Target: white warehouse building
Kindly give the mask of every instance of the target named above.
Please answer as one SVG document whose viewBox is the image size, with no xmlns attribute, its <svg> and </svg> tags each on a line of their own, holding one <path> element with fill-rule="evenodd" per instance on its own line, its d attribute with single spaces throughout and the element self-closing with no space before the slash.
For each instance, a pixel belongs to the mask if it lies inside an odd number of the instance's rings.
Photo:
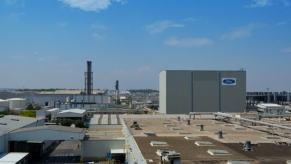
<svg viewBox="0 0 291 164">
<path fill-rule="evenodd" d="M 27 104 L 27 100 L 22 98 L 10 98 L 12 99 L 7 99 L 8 102 L 9 100 L 9 109 L 12 110 L 21 110 L 25 109 Z"/>
</svg>

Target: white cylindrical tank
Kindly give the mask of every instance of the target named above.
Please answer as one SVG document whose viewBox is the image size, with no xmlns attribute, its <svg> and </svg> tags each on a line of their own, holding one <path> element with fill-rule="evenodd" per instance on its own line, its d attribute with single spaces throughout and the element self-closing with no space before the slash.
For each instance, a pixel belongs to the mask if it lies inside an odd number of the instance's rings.
<svg viewBox="0 0 291 164">
<path fill-rule="evenodd" d="M 8 110 L 9 108 L 9 101 L 0 99 L 0 112 L 3 112 Z"/>
<path fill-rule="evenodd" d="M 22 110 L 26 108 L 27 103 L 26 99 L 20 98 L 10 98 L 12 99 L 7 99 L 9 102 L 9 109 L 12 110 Z"/>
</svg>

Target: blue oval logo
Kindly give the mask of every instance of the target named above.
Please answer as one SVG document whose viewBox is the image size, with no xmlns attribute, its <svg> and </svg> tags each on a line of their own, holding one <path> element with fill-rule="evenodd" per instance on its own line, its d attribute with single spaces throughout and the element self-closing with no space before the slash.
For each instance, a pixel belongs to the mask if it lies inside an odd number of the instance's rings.
<svg viewBox="0 0 291 164">
<path fill-rule="evenodd" d="M 237 82 L 233 79 L 223 79 L 223 83 L 226 84 L 235 84 Z"/>
</svg>

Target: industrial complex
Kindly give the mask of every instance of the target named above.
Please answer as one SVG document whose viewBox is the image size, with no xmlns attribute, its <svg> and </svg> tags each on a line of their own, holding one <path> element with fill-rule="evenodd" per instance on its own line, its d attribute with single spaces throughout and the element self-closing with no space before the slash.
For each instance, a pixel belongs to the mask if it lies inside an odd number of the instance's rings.
<svg viewBox="0 0 291 164">
<path fill-rule="evenodd" d="M 93 79 L 92 61 L 87 61 L 87 67 L 85 71 L 84 89 L 65 90 L 4 90 L 0 92 L 0 164 L 13 163 L 21 164 L 40 163 L 65 163 L 144 164 L 150 163 L 165 164 L 203 163 L 216 164 L 258 164 L 262 163 L 285 164 L 291 163 L 291 119 L 290 92 L 246 92 L 246 80 L 247 72 L 243 70 L 167 70 L 160 72 L 159 91 L 151 90 L 136 90 L 122 91 L 119 86 L 120 82 L 116 79 L 114 89 L 102 90 L 94 90 Z"/>
</svg>

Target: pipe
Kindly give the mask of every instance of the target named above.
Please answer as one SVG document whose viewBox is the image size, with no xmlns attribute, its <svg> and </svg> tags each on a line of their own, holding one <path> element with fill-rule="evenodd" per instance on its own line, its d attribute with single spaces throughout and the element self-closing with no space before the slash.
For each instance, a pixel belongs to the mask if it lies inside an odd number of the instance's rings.
<svg viewBox="0 0 291 164">
<path fill-rule="evenodd" d="M 219 112 L 213 114 L 216 116 L 220 116 L 228 118 L 237 119 L 237 120 L 249 122 L 259 124 L 268 126 L 273 127 L 284 129 L 291 130 L 291 127 L 284 126 L 276 124 L 268 123 L 266 122 L 253 120 L 245 118 L 236 117 L 233 115 L 225 113 Z"/>
</svg>

